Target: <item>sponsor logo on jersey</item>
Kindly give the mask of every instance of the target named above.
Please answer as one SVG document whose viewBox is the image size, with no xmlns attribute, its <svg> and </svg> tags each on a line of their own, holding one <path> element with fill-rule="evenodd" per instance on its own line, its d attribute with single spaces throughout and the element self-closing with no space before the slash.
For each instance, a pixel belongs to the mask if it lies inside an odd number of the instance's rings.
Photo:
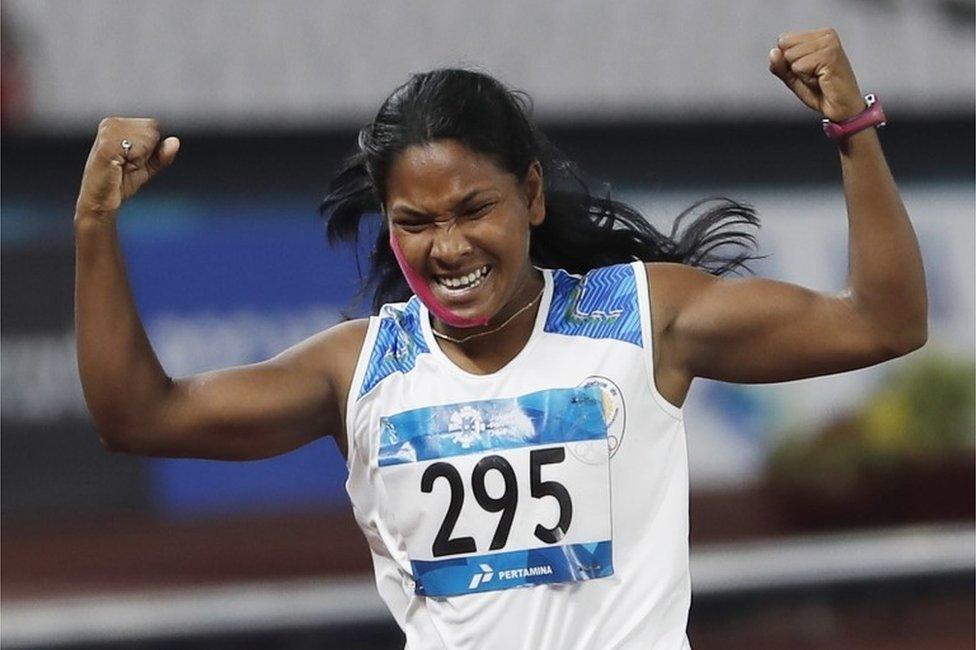
<svg viewBox="0 0 976 650">
<path fill-rule="evenodd" d="M 511 580 L 544 575 L 553 575 L 553 570 L 552 566 L 547 564 L 529 567 L 504 570 L 497 572 L 497 576 L 498 580 Z M 496 574 L 490 565 L 481 563 L 479 567 L 482 571 L 473 575 L 467 589 L 472 590 L 477 588 L 481 585 L 491 581 Z"/>
<path fill-rule="evenodd" d="M 499 572 L 498 576 L 500 580 L 505 580 L 544 575 L 553 575 L 553 570 L 551 565 L 538 565 L 540 566 L 512 569 Z"/>
<path fill-rule="evenodd" d="M 480 584 L 489 582 L 492 578 L 494 574 L 491 566 L 483 563 L 478 565 L 483 573 L 477 573 L 473 575 L 468 587 L 469 590 L 477 588 Z"/>
</svg>

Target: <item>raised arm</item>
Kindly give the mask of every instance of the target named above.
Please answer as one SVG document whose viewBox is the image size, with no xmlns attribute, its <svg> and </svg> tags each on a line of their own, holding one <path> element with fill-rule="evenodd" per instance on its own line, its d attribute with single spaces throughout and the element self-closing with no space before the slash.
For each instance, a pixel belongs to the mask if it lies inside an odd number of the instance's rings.
<svg viewBox="0 0 976 650">
<path fill-rule="evenodd" d="M 167 376 L 152 349 L 136 309 L 125 270 L 115 221 L 120 204 L 175 158 L 180 142 L 173 137 L 160 141 L 156 122 L 148 119 L 110 118 L 102 122 L 85 168 L 74 221 L 76 240 L 76 284 L 75 307 L 78 361 L 85 398 L 105 446 L 112 450 L 148 455 L 224 459 L 261 458 L 283 453 L 321 436 L 342 433 L 342 403 L 365 332 L 365 322 L 355 321 L 332 328 L 264 362 L 174 380 Z"/>
<path fill-rule="evenodd" d="M 649 264 L 648 269 L 654 309 L 663 322 L 654 324 L 660 339 L 658 354 L 663 375 L 658 377 L 664 395 L 680 403 L 693 376 L 736 382 L 776 382 L 829 374 L 869 366 L 907 353 L 923 345 L 927 337 L 927 303 L 924 272 L 916 237 L 887 165 L 874 128 L 850 136 L 839 151 L 849 224 L 849 258 L 847 287 L 836 293 L 823 293 L 786 283 L 761 278 L 719 279 L 692 268 L 674 264 Z M 863 111 L 864 103 L 848 61 L 834 30 L 784 33 L 770 56 L 770 68 L 803 102 L 836 122 Z"/>
</svg>

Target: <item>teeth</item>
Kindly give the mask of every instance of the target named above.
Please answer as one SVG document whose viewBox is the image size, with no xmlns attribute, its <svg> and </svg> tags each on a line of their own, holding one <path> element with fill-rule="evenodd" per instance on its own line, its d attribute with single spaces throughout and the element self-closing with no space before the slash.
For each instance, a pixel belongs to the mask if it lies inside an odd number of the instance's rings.
<svg viewBox="0 0 976 650">
<path fill-rule="evenodd" d="M 464 276 L 453 278 L 440 278 L 436 281 L 443 286 L 454 289 L 465 289 L 478 285 L 487 273 L 490 268 L 486 265 Z"/>
</svg>

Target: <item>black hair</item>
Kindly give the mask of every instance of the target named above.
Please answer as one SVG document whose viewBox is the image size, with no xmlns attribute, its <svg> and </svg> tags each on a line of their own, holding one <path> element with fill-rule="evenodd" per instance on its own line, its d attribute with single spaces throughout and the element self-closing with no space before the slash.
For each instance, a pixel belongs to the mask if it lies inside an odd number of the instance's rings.
<svg viewBox="0 0 976 650">
<path fill-rule="evenodd" d="M 601 266 L 633 261 L 684 263 L 718 275 L 749 269 L 747 262 L 760 257 L 749 253 L 756 245 L 754 232 L 760 222 L 751 206 L 720 196 L 699 201 L 677 216 L 667 236 L 646 221 L 637 210 L 607 195 L 594 197 L 578 167 L 552 146 L 530 120 L 531 102 L 526 94 L 506 88 L 502 83 L 484 73 L 463 69 L 440 69 L 413 75 L 384 101 L 374 120 L 360 131 L 357 148 L 333 179 L 319 211 L 326 218 L 329 242 L 350 241 L 358 244 L 361 221 L 365 215 L 378 216 L 381 221 L 362 291 L 373 289 L 372 304 L 374 312 L 384 303 L 406 300 L 411 294 L 389 245 L 389 230 L 382 216 L 388 170 L 395 157 L 410 146 L 454 138 L 474 152 L 491 157 L 502 168 L 522 180 L 534 161 L 539 161 L 543 172 L 546 218 L 530 235 L 530 257 L 534 265 L 582 273 Z"/>
</svg>

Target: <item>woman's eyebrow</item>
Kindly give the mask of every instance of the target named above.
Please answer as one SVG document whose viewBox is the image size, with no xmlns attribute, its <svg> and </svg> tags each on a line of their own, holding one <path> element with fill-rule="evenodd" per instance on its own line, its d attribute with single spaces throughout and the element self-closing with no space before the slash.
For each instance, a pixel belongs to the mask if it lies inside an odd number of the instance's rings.
<svg viewBox="0 0 976 650">
<path fill-rule="evenodd" d="M 491 188 L 478 188 L 469 192 L 465 195 L 459 200 L 454 204 L 457 206 L 461 206 L 472 202 L 481 194 L 489 192 Z"/>
<path fill-rule="evenodd" d="M 398 213 L 407 216 L 421 218 L 429 217 L 431 214 L 425 211 L 414 208 L 410 206 L 395 203 L 391 209 L 391 213 Z M 487 192 L 491 191 L 491 188 L 477 188 L 470 191 L 454 202 L 454 207 L 463 206 L 470 203 L 480 195 Z"/>
<path fill-rule="evenodd" d="M 393 206 L 391 212 L 395 214 L 399 214 L 410 217 L 423 218 L 431 215 L 427 213 L 410 207 L 397 204 Z"/>
</svg>

